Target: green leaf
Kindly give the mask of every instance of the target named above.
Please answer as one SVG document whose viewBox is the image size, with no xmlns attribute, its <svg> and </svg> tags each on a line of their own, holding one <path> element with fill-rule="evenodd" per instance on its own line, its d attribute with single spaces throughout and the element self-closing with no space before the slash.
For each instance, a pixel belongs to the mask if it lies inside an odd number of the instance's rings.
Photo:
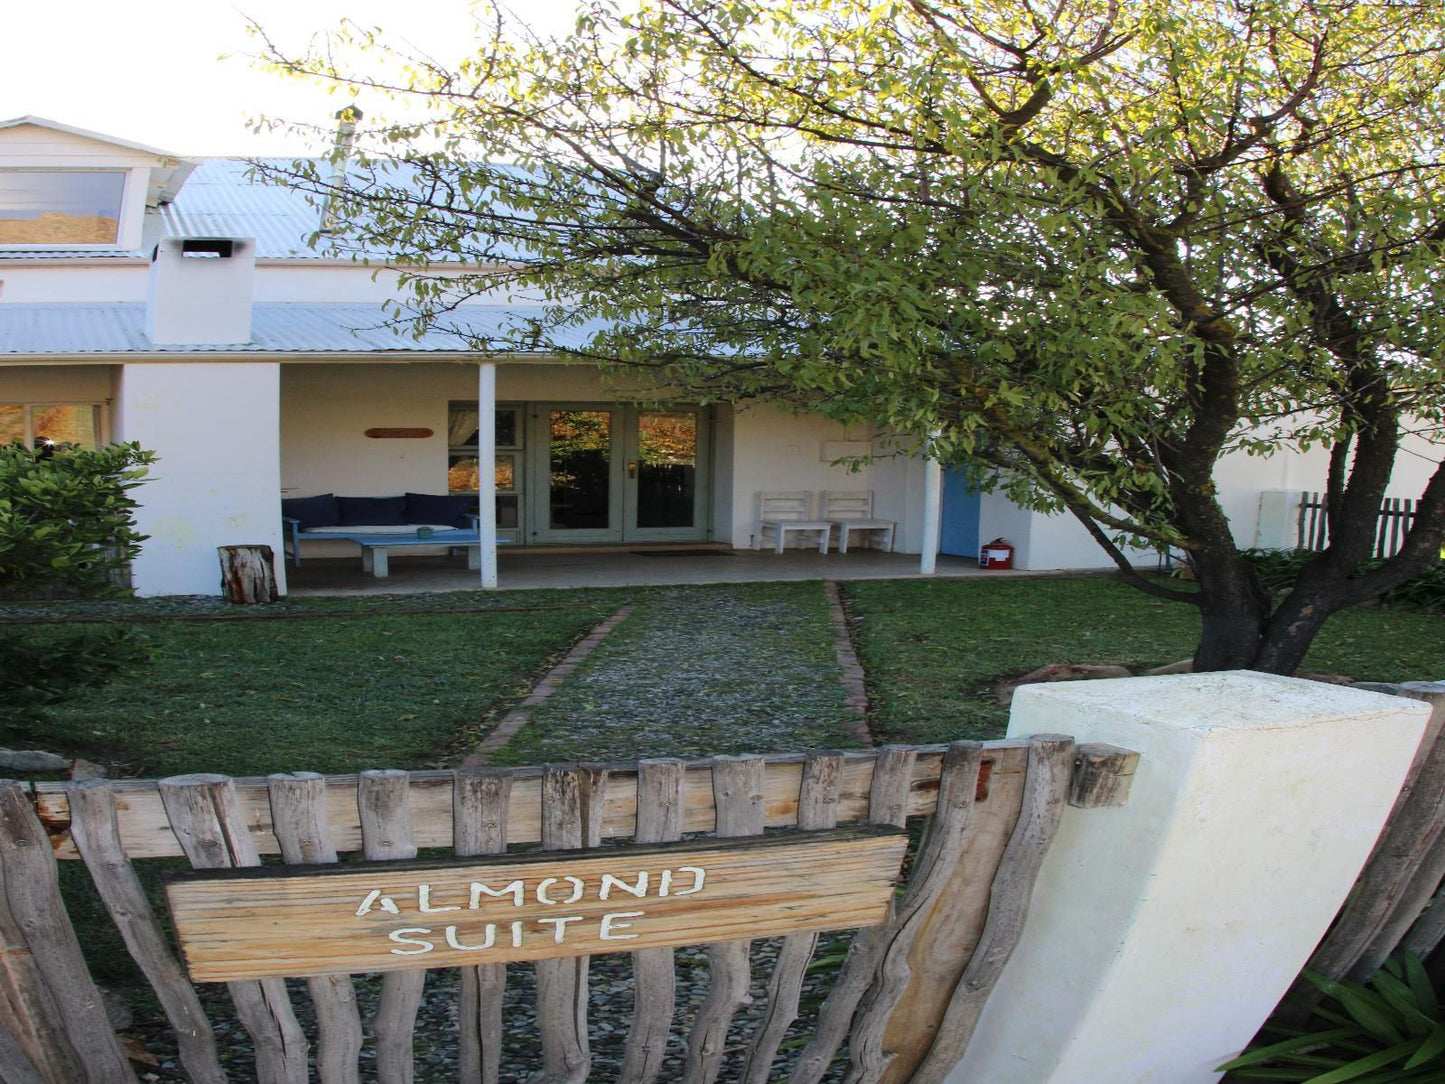
<svg viewBox="0 0 1445 1084">
<path fill-rule="evenodd" d="M 1385 1000 L 1362 989 L 1338 984 L 1334 996 L 1352 1017 L 1373 1036 L 1385 1042 L 1400 1043 L 1404 1037 L 1396 1020 L 1392 1018 L 1392 1009 Z"/>
<path fill-rule="evenodd" d="M 1428 1064 L 1433 1060 L 1439 1059 L 1445 1052 L 1445 1025 L 1439 1025 L 1423 1042 L 1405 1065 L 1405 1069 L 1411 1069 Z"/>
<path fill-rule="evenodd" d="M 1412 1041 L 1400 1043 L 1352 1062 L 1338 1069 L 1310 1079 L 1310 1084 L 1337 1084 L 1358 1079 L 1368 1073 L 1409 1057 L 1417 1045 Z"/>
<path fill-rule="evenodd" d="M 1267 1061 L 1282 1054 L 1328 1046 L 1331 1042 L 1360 1034 L 1360 1028 L 1351 1026 L 1309 1033 L 1266 1046 L 1252 1049 L 1239 1057 L 1217 1067 L 1216 1071 L 1223 1072 Z"/>
<path fill-rule="evenodd" d="M 1402 954 L 1406 979 L 1414 996 L 1415 1003 L 1422 1012 L 1434 1019 L 1439 1018 L 1439 1004 L 1430 978 L 1419 958 L 1413 953 Z"/>
</svg>

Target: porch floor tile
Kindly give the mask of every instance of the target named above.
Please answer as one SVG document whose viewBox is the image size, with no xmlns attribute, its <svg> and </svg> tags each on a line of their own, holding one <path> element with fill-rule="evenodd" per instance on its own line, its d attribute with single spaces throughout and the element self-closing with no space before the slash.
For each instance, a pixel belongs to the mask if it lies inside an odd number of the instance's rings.
<svg viewBox="0 0 1445 1084">
<path fill-rule="evenodd" d="M 791 550 L 780 555 L 767 551 L 717 549 L 702 556 L 694 545 L 685 552 L 622 550 L 502 550 L 499 554 L 499 590 L 824 580 L 919 579 L 919 556 L 853 548 L 846 554 Z M 478 586 L 479 572 L 466 570 L 464 558 L 397 555 L 392 559 L 388 578 L 377 579 L 361 571 L 359 558 L 304 559 L 300 567 L 286 566 L 288 589 L 292 595 L 404 594 L 464 590 Z M 1018 576 L 1030 573 L 981 571 L 972 559 L 939 555 L 935 575 L 942 578 Z"/>
</svg>

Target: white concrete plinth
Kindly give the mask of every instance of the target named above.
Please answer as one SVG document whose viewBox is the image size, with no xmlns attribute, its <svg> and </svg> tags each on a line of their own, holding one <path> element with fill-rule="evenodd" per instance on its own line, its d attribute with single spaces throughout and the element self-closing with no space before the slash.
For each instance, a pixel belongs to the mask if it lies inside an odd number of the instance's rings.
<svg viewBox="0 0 1445 1084">
<path fill-rule="evenodd" d="M 1238 672 L 1023 686 L 1015 696 L 1009 734 L 1054 732 L 1138 750 L 1141 758 L 1127 806 L 1068 812 L 1039 876 L 1025 933 L 987 1005 L 966 1056 L 947 1078 L 950 1084 L 1188 1084 L 1219 1079 L 1213 1069 L 1245 1047 L 1303 966 L 1361 869 L 1399 790 L 1429 715 L 1429 705 L 1403 698 L 1274 676 Z"/>
</svg>

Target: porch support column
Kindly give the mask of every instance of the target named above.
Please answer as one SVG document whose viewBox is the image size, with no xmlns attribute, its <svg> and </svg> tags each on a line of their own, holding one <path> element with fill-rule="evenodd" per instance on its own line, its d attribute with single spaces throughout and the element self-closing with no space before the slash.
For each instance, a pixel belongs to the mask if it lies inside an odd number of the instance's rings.
<svg viewBox="0 0 1445 1084">
<path fill-rule="evenodd" d="M 495 589 L 498 585 L 496 511 L 495 457 L 496 363 L 484 361 L 479 368 L 479 426 L 478 430 L 480 571 L 481 585 L 484 589 Z"/>
<path fill-rule="evenodd" d="M 920 562 L 920 574 L 931 575 L 935 573 L 941 535 L 941 511 L 943 476 L 940 460 L 928 454 L 924 462 L 924 500 Z M 931 452 L 936 434 L 931 434 L 927 447 Z"/>
</svg>

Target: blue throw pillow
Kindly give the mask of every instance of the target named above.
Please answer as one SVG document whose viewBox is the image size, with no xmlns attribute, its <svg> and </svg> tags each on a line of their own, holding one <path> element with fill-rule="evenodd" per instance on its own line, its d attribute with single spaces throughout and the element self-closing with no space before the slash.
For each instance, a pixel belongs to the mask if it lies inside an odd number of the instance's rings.
<svg viewBox="0 0 1445 1084">
<path fill-rule="evenodd" d="M 300 529 L 335 526 L 340 523 L 340 512 L 337 499 L 331 492 L 312 497 L 283 499 L 281 505 L 283 517 L 300 520 Z"/>
<path fill-rule="evenodd" d="M 408 523 L 423 524 L 447 524 L 457 528 L 468 528 L 472 526 L 467 514 L 475 514 L 478 509 L 478 496 L 470 494 L 456 494 L 434 495 L 408 492 L 406 496 L 406 514 Z"/>
<path fill-rule="evenodd" d="M 358 497 L 337 497 L 340 510 L 340 526 L 380 526 L 403 525 L 409 522 L 406 518 L 406 498 L 402 496 L 380 498 Z"/>
</svg>

